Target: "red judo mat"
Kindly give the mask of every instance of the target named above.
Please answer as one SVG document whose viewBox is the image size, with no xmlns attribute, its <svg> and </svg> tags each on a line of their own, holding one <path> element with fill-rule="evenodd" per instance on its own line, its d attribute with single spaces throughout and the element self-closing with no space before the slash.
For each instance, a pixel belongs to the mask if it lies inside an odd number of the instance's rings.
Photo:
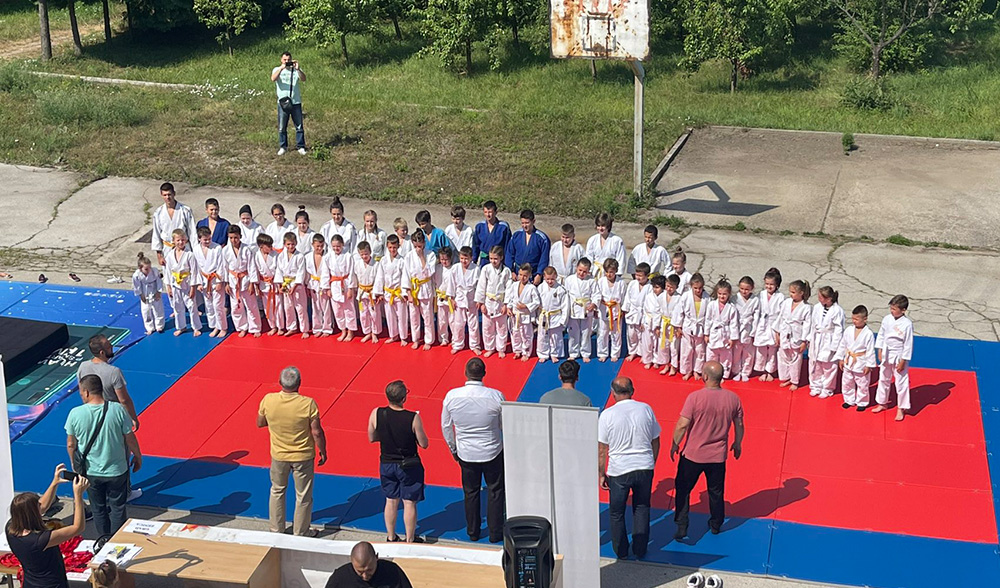
<svg viewBox="0 0 1000 588">
<path fill-rule="evenodd" d="M 902 424 L 892 420 L 895 410 L 876 415 L 841 409 L 841 396 L 823 400 L 809 396 L 807 387 L 793 393 L 770 382 L 725 383 L 744 401 L 747 431 L 742 459 L 729 459 L 726 491 L 728 516 L 775 519 L 800 523 L 995 544 L 997 536 L 976 379 L 974 373 L 911 368 L 913 413 Z M 447 347 L 435 347 L 427 352 L 385 343 L 337 342 L 330 339 L 228 337 L 143 413 L 141 436 L 144 453 L 160 457 L 218 459 L 226 456 L 246 465 L 266 467 L 270 464 L 268 433 L 255 424 L 260 398 L 276 389 L 281 368 L 294 364 L 303 372 L 303 393 L 316 399 L 327 436 L 330 459 L 319 472 L 367 478 L 377 476 L 378 446 L 367 441 L 367 422 L 372 409 L 385 404 L 384 386 L 395 378 L 404 380 L 411 392 L 406 407 L 420 412 L 431 441 L 429 449 L 422 452 L 428 484 L 459 487 L 460 475 L 442 438 L 440 424 L 441 402 L 448 390 L 464 383 L 464 366 L 471 353 L 452 355 Z M 684 400 L 700 384 L 662 376 L 634 362 L 623 365 L 620 374 L 634 379 L 637 399 L 651 404 L 663 429 L 663 443 L 653 488 L 653 507 L 673 509 L 675 465 L 668 460 L 669 441 Z M 508 400 L 516 400 L 536 364 L 507 358 L 488 357 L 486 383 L 503 391 Z M 693 510 L 707 512 L 707 494 L 702 480 L 692 495 Z M 185 422 L 184 435 L 177 435 L 178 418 Z"/>
</svg>

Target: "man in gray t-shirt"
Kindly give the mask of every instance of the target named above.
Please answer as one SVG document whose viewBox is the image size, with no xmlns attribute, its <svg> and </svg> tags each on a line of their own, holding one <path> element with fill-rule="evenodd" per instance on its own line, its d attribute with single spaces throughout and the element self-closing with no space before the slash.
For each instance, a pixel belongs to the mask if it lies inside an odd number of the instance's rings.
<svg viewBox="0 0 1000 588">
<path fill-rule="evenodd" d="M 570 359 L 562 363 L 559 367 L 559 375 L 562 386 L 544 394 L 539 401 L 540 404 L 548 404 L 570 406 L 592 407 L 592 404 L 588 396 L 575 389 L 575 385 L 578 380 L 580 365 L 574 360 Z"/>
<path fill-rule="evenodd" d="M 103 396 L 107 401 L 120 402 L 131 419 L 133 428 L 138 430 L 139 424 L 134 404 L 127 390 L 125 381 L 122 371 L 117 367 L 107 362 L 114 354 L 112 345 L 105 335 L 96 335 L 89 340 L 89 348 L 94 357 L 80 365 L 77 372 L 78 381 L 86 375 L 95 375 L 100 378 L 103 386 Z"/>
</svg>

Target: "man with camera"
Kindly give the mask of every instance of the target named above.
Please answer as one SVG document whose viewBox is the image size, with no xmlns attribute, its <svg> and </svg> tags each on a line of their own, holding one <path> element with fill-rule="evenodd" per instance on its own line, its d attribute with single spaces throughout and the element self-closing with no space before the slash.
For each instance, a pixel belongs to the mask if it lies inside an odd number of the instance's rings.
<svg viewBox="0 0 1000 588">
<path fill-rule="evenodd" d="M 307 77 L 300 68 L 298 62 L 292 59 L 291 53 L 286 51 L 281 55 L 281 64 L 272 70 L 271 79 L 276 85 L 278 104 L 279 156 L 285 154 L 288 147 L 287 125 L 290 117 L 295 126 L 297 151 L 302 155 L 306 155 L 300 87 Z"/>
</svg>

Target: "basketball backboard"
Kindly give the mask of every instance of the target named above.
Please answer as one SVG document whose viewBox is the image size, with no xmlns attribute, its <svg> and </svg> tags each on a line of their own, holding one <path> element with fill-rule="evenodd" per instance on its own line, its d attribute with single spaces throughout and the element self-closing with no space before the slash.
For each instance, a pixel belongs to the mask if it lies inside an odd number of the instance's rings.
<svg viewBox="0 0 1000 588">
<path fill-rule="evenodd" d="M 595 59 L 645 60 L 649 53 L 648 0 L 550 0 L 551 52 L 554 58 L 577 57 Z"/>
</svg>

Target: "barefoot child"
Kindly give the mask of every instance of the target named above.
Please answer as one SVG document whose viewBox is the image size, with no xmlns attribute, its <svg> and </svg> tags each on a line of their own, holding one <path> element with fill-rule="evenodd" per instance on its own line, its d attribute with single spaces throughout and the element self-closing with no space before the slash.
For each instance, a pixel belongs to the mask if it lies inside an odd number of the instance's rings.
<svg viewBox="0 0 1000 588">
<path fill-rule="evenodd" d="M 597 304 L 599 311 L 597 345 L 598 360 L 603 363 L 610 357 L 613 362 L 619 360 L 622 344 L 621 307 L 625 293 L 624 281 L 618 279 L 619 261 L 613 257 L 609 257 L 604 260 L 603 271 L 603 276 L 597 280 L 596 292 Z"/>
<path fill-rule="evenodd" d="M 329 243 L 333 235 L 337 235 L 341 236 L 344 242 L 344 251 L 352 255 L 356 252 L 356 248 L 358 236 L 355 226 L 348 220 L 344 217 L 344 207 L 339 197 L 334 197 L 330 205 L 330 211 L 331 219 L 322 225 L 320 232 L 322 235 L 325 243 Z"/>
<path fill-rule="evenodd" d="M 355 261 L 355 279 L 357 286 L 358 307 L 361 330 L 364 336 L 361 342 L 368 342 L 377 343 L 382 326 L 382 302 L 384 287 L 381 264 L 375 262 L 372 255 L 372 248 L 367 241 L 361 241 L 357 246 L 357 257 Z"/>
<path fill-rule="evenodd" d="M 417 349 L 419 345 L 422 319 L 423 329 L 424 350 L 429 350 L 434 340 L 434 309 L 436 297 L 433 282 L 437 259 L 435 253 L 426 249 L 426 239 L 422 229 L 417 229 L 412 236 L 411 241 L 414 249 L 404 257 L 402 285 L 408 308 L 413 349 Z"/>
<path fill-rule="evenodd" d="M 378 217 L 375 211 L 370 209 L 364 212 L 364 224 L 358 236 L 359 242 L 367 242 L 370 247 L 372 256 L 377 264 L 385 256 L 386 232 L 377 226 L 377 221 Z"/>
<path fill-rule="evenodd" d="M 575 241 L 575 227 L 571 224 L 564 224 L 561 228 L 561 240 L 551 245 L 549 259 L 551 264 L 556 270 L 559 278 L 559 282 L 565 285 L 565 279 L 575 273 L 578 262 L 585 254 L 583 246 Z"/>
<path fill-rule="evenodd" d="M 501 358 L 505 357 L 508 331 L 507 324 L 507 307 L 505 303 L 505 295 L 507 287 L 511 280 L 511 273 L 504 263 L 504 247 L 496 244 L 489 252 L 489 264 L 481 268 L 475 296 L 475 300 L 482 315 L 482 329 L 484 352 L 484 356 L 488 357 L 496 352 Z"/>
<path fill-rule="evenodd" d="M 894 380 L 897 396 L 897 408 L 896 421 L 903 421 L 906 411 L 911 408 L 908 366 L 912 356 L 913 346 L 913 324 L 905 314 L 908 308 L 908 298 L 903 295 L 896 295 L 889 302 L 890 314 L 883 318 L 876 340 L 880 369 L 876 400 L 879 405 L 872 413 L 882 412 L 888 408 L 890 386 Z"/>
<path fill-rule="evenodd" d="M 755 356 L 753 334 L 753 328 L 760 301 L 759 297 L 753 295 L 755 283 L 751 277 L 745 276 L 740 279 L 738 293 L 735 297 L 736 308 L 739 314 L 740 337 L 733 349 L 732 373 L 735 381 L 748 381 L 753 369 Z"/>
<path fill-rule="evenodd" d="M 760 294 L 752 332 L 756 356 L 754 370 L 761 372 L 760 381 L 764 382 L 773 381 L 777 371 L 777 346 L 779 325 L 777 324 L 785 297 L 779 290 L 782 280 L 780 272 L 777 268 L 772 267 L 764 274 L 764 289 Z"/>
<path fill-rule="evenodd" d="M 161 293 L 165 290 L 159 271 L 152 269 L 151 261 L 142 253 L 138 253 L 137 258 L 137 268 L 132 277 L 133 290 L 140 301 L 140 310 L 144 325 L 146 334 L 150 335 L 154 332 L 163 333 L 165 321 L 163 303 Z"/>
<path fill-rule="evenodd" d="M 278 313 L 283 314 L 283 309 L 279 308 L 277 301 L 279 290 L 274 281 L 274 277 L 279 256 L 274 252 L 272 237 L 266 233 L 262 233 L 256 237 L 257 250 L 254 252 L 253 259 L 255 270 L 258 280 L 254 285 L 256 295 L 262 304 L 269 329 L 268 335 L 272 336 L 278 333 Z"/>
<path fill-rule="evenodd" d="M 681 336 L 678 330 L 675 318 L 682 296 L 676 292 L 680 282 L 680 277 L 674 273 L 665 277 L 665 289 L 663 295 L 659 298 L 661 319 L 658 344 L 656 353 L 657 357 L 656 362 L 663 366 L 660 372 L 661 375 L 677 375 L 680 364 L 680 356 Z"/>
<path fill-rule="evenodd" d="M 654 225 L 647 225 L 644 230 L 644 242 L 634 247 L 628 261 L 628 273 L 635 277 L 637 265 L 645 263 L 650 267 L 649 276 L 651 277 L 664 274 L 671 269 L 667 252 L 662 246 L 655 244 L 658 236 L 658 228 Z"/>
<path fill-rule="evenodd" d="M 540 305 L 540 301 L 536 287 L 532 283 L 532 269 L 530 264 L 524 263 L 518 269 L 518 279 L 508 285 L 504 298 L 510 320 L 511 345 L 515 360 L 519 358 L 523 361 L 528 361 L 531 354 L 534 340 L 533 320 Z"/>
<path fill-rule="evenodd" d="M 186 309 L 191 321 L 194 336 L 201 336 L 202 321 L 197 308 L 197 292 L 198 272 L 196 260 L 192 251 L 187 250 L 188 241 L 185 229 L 175 229 L 172 234 L 173 246 L 165 256 L 165 266 L 169 286 L 168 292 L 174 312 L 175 326 L 175 337 L 186 331 L 187 321 L 185 314 Z"/>
<path fill-rule="evenodd" d="M 589 363 L 592 353 L 592 332 L 597 305 L 596 281 L 590 276 L 591 262 L 587 257 L 583 257 L 576 263 L 575 274 L 566 277 L 564 283 L 569 299 L 569 316 L 567 325 L 568 341 L 568 358 L 573 359 L 582 358 L 584 363 Z"/>
<path fill-rule="evenodd" d="M 679 279 L 679 284 L 677 290 L 677 294 L 684 295 L 688 290 L 693 276 L 686 268 L 686 254 L 679 246 L 671 256 L 671 268 L 668 274 L 677 275 Z"/>
<path fill-rule="evenodd" d="M 475 296 L 479 278 L 479 268 L 473 261 L 473 250 L 471 246 L 465 246 L 460 249 L 459 256 L 459 264 L 451 268 L 447 282 L 447 292 L 453 301 L 455 308 L 451 324 L 452 354 L 456 354 L 464 348 L 466 340 L 466 332 L 468 332 L 469 349 L 476 355 L 481 355 L 478 308 L 475 302 Z"/>
<path fill-rule="evenodd" d="M 669 322 L 666 327 L 663 326 L 663 307 L 662 300 L 665 296 L 666 278 L 662 275 L 658 275 L 649 280 L 651 289 L 643 299 L 642 312 L 643 327 L 640 342 L 640 356 L 645 369 L 659 368 L 657 348 L 660 342 L 660 335 L 664 328 L 668 328 Z"/>
<path fill-rule="evenodd" d="M 287 232 L 283 238 L 283 251 L 278 257 L 274 279 L 279 288 L 280 295 L 279 303 L 283 312 L 278 312 L 278 335 L 291 336 L 301 332 L 305 339 L 309 334 L 309 325 L 307 307 L 305 259 L 297 250 L 298 236 L 293 232 Z"/>
<path fill-rule="evenodd" d="M 393 234 L 386 237 L 386 254 L 380 262 L 383 284 L 384 309 L 385 313 L 389 342 L 400 342 L 402 346 L 407 345 L 409 320 L 407 312 L 407 304 L 404 298 L 402 285 L 404 257 L 400 254 L 400 241 L 398 235 Z"/>
<path fill-rule="evenodd" d="M 454 312 L 454 302 L 448 292 L 446 281 L 451 270 L 453 255 L 451 247 L 446 245 L 436 252 L 438 263 L 435 271 L 433 281 L 436 303 L 436 321 L 438 341 L 439 345 L 448 345 L 449 341 L 450 327 Z"/>
<path fill-rule="evenodd" d="M 248 332 L 256 337 L 260 336 L 261 326 L 257 300 L 252 284 L 258 281 L 253 256 L 253 251 L 242 243 L 242 232 L 239 226 L 229 226 L 228 232 L 229 242 L 223 249 L 223 258 L 227 281 L 226 291 L 230 299 L 230 305 L 233 322 L 239 337 L 245 337 Z"/>
<path fill-rule="evenodd" d="M 690 279 L 690 289 L 682 295 L 672 321 L 677 329 L 681 338 L 679 370 L 685 382 L 693 376 L 700 380 L 706 352 L 705 331 L 705 316 L 711 301 L 708 295 L 704 290 L 705 282 L 700 273 L 695 273 Z"/>
<path fill-rule="evenodd" d="M 609 213 L 599 213 L 595 218 L 595 227 L 596 233 L 587 241 L 586 254 L 593 264 L 595 279 L 599 279 L 604 271 L 604 263 L 606 259 L 616 259 L 620 271 L 625 269 L 626 259 L 626 251 L 622 238 L 612 233 L 613 219 Z"/>
<path fill-rule="evenodd" d="M 807 304 L 811 291 L 808 281 L 796 280 L 789 285 L 789 297 L 783 302 L 778 320 L 777 353 L 778 375 L 781 387 L 788 386 L 791 391 L 797 390 L 800 382 L 802 357 L 808 346 L 811 324 L 811 307 Z"/>
<path fill-rule="evenodd" d="M 206 225 L 196 229 L 199 243 L 192 248 L 199 272 L 197 279 L 199 285 L 198 288 L 204 299 L 205 308 L 209 326 L 212 330 L 208 337 L 225 337 L 228 330 L 228 324 L 225 305 L 225 293 L 226 283 L 222 249 L 219 245 L 211 240 L 212 232 Z"/>
<path fill-rule="evenodd" d="M 640 340 L 644 322 L 643 309 L 644 301 L 651 288 L 648 278 L 650 273 L 650 267 L 646 262 L 641 262 L 634 269 L 635 279 L 628 284 L 622 306 L 625 317 L 627 334 L 626 338 L 628 354 L 625 361 L 631 361 L 640 355 Z"/>
<path fill-rule="evenodd" d="M 716 283 L 713 299 L 709 304 L 705 316 L 705 327 L 706 361 L 718 361 L 723 367 L 723 378 L 730 377 L 732 369 L 732 350 L 739 340 L 740 335 L 739 314 L 735 304 L 731 299 L 732 293 L 731 284 L 723 278 Z"/>
<path fill-rule="evenodd" d="M 852 310 L 852 328 L 847 329 L 843 335 L 836 359 L 843 373 L 842 380 L 843 408 L 848 409 L 856 405 L 857 412 L 863 412 L 870 403 L 871 371 L 878 365 L 875 349 L 875 336 L 867 325 L 868 311 L 865 306 L 859 305 Z"/>
<path fill-rule="evenodd" d="M 333 330 L 332 321 L 332 313 L 328 282 L 324 281 L 325 250 L 326 246 L 323 235 L 318 233 L 313 235 L 310 251 L 303 253 L 305 263 L 306 283 L 306 291 L 311 311 L 312 336 L 325 337 L 332 335 Z"/>
<path fill-rule="evenodd" d="M 357 286 L 354 268 L 354 257 L 346 248 L 343 237 L 338 234 L 333 234 L 329 242 L 330 250 L 327 254 L 323 265 L 324 274 L 323 279 L 324 288 L 328 288 L 331 302 L 333 317 L 340 332 L 336 340 L 347 342 L 352 340 L 357 326 L 357 320 L 356 316 L 357 304 L 355 297 Z"/>
<path fill-rule="evenodd" d="M 537 287 L 540 301 L 538 320 L 538 331 L 537 354 L 540 362 L 544 362 L 550 359 L 555 363 L 565 355 L 564 351 L 563 334 L 569 311 L 569 297 L 565 289 L 559 282 L 559 277 L 555 267 L 549 266 L 543 270 L 543 282 Z"/>
<path fill-rule="evenodd" d="M 810 396 L 825 398 L 832 397 L 836 388 L 837 368 L 836 355 L 840 347 L 844 332 L 844 311 L 837 302 L 839 297 L 838 292 L 829 286 L 823 286 L 818 291 L 818 301 L 813 307 L 811 315 L 811 325 L 809 349 L 809 368 Z"/>
</svg>

